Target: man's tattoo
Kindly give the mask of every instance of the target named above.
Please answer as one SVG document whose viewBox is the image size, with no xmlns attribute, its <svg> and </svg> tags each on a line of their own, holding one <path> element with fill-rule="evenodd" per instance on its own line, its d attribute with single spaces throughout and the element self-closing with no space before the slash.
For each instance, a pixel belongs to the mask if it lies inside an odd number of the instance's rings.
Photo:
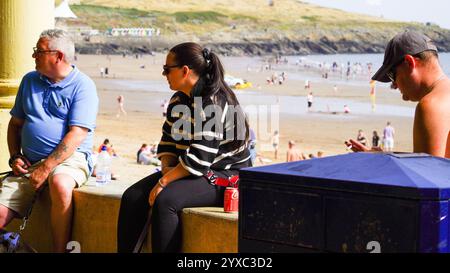
<svg viewBox="0 0 450 273">
<path fill-rule="evenodd" d="M 67 152 L 68 148 L 68 146 L 63 142 L 61 142 L 57 147 L 57 149 L 52 153 L 52 157 L 56 160 L 58 160 L 62 157 L 63 153 Z"/>
</svg>

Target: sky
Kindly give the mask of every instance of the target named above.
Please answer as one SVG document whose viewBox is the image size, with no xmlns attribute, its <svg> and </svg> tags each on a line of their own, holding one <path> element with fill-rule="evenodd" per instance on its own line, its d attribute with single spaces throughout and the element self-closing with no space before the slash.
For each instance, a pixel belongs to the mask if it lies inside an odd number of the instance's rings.
<svg viewBox="0 0 450 273">
<path fill-rule="evenodd" d="M 409 22 L 411 21 L 424 23 L 429 22 L 434 23 L 444 28 L 450 29 L 450 1 L 446 0 L 429 0 L 425 1 L 413 0 L 303 0 L 301 1 L 311 3 L 326 7 L 336 8 L 347 11 L 371 15 L 379 17 L 382 16 L 387 19 L 390 19 Z"/>
</svg>

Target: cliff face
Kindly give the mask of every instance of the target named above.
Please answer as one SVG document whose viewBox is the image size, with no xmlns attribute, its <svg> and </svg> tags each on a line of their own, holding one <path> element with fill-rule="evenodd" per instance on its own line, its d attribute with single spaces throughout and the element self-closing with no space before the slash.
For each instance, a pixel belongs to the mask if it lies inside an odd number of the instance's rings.
<svg viewBox="0 0 450 273">
<path fill-rule="evenodd" d="M 307 36 L 302 36 L 290 38 L 282 36 L 276 39 L 263 39 L 249 36 L 241 40 L 234 38 L 229 41 L 222 39 L 222 41 L 215 41 L 212 39 L 200 39 L 194 36 L 188 38 L 184 37 L 177 38 L 173 36 L 169 39 L 163 37 L 150 39 L 146 38 L 126 38 L 106 37 L 77 42 L 77 52 L 84 54 L 134 54 L 138 53 L 149 54 L 152 52 L 162 52 L 166 51 L 174 45 L 180 42 L 187 41 L 195 41 L 223 55 L 241 56 L 244 55 L 255 56 L 276 55 L 338 54 L 375 53 L 383 53 L 388 40 L 398 33 L 406 28 L 398 28 L 374 33 L 373 31 L 361 32 L 356 34 L 346 30 L 340 30 L 338 35 L 335 33 L 322 33 L 323 36 L 314 38 Z M 434 40 L 440 52 L 450 52 L 450 31 L 442 29 L 438 30 L 429 30 L 425 28 L 417 29 L 425 33 Z"/>
<path fill-rule="evenodd" d="M 247 55 L 265 55 L 270 54 L 293 55 L 322 54 L 345 54 L 368 53 L 384 53 L 385 47 L 388 41 L 397 33 L 402 31 L 408 28 L 400 28 L 392 30 L 382 31 L 376 33 L 370 32 L 354 34 L 351 31 L 341 30 L 340 37 L 333 34 L 324 34 L 324 36 L 312 39 L 307 37 L 305 38 L 300 37 L 292 39 L 287 37 L 277 40 L 263 40 L 261 41 L 248 39 L 244 42 L 220 42 L 222 43 L 207 42 L 206 46 L 210 47 L 222 54 L 238 55 L 242 54 Z M 433 39 L 440 52 L 450 52 L 450 31 L 442 29 L 430 31 L 424 28 L 411 28 L 423 32 Z"/>
</svg>

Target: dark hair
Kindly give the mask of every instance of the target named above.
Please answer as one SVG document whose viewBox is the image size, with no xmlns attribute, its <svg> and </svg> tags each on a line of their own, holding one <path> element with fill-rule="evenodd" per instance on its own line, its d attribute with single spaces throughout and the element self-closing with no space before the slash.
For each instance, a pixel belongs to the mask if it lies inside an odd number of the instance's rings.
<svg viewBox="0 0 450 273">
<path fill-rule="evenodd" d="M 425 51 L 424 51 L 415 55 L 414 56 L 425 62 L 427 62 L 434 58 L 438 59 L 438 53 L 436 51 L 432 50 L 427 50 Z"/>
<path fill-rule="evenodd" d="M 229 105 L 238 106 L 239 104 L 237 97 L 224 80 L 224 69 L 219 57 L 208 49 L 203 47 L 196 43 L 190 42 L 178 44 L 169 51 L 174 54 L 175 62 L 179 65 L 186 65 L 195 72 L 198 76 L 204 80 L 205 87 L 200 94 L 202 98 L 212 98 L 214 103 L 223 98 Z M 249 137 L 249 124 L 243 112 L 242 113 L 245 123 L 245 142 L 246 144 Z M 239 141 L 234 141 L 234 147 L 238 147 L 243 144 Z M 239 116 L 237 120 L 240 120 Z M 240 126 L 236 126 L 237 129 Z"/>
<path fill-rule="evenodd" d="M 109 144 L 110 140 L 109 142 L 109 139 L 105 139 L 103 143 L 105 145 Z"/>
</svg>

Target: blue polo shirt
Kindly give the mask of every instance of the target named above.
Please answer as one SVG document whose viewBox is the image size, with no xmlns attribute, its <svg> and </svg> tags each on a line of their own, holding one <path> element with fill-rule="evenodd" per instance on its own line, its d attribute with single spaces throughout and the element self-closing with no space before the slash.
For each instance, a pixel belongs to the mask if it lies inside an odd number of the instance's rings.
<svg viewBox="0 0 450 273">
<path fill-rule="evenodd" d="M 73 69 L 65 79 L 57 83 L 51 83 L 48 78 L 40 74 L 36 70 L 25 75 L 22 80 L 16 97 L 15 104 L 10 113 L 14 117 L 25 120 L 21 136 L 22 153 L 33 163 L 48 157 L 60 143 L 69 130 L 69 126 L 76 126 L 83 127 L 88 129 L 88 135 L 81 145 L 77 149 L 77 151 L 84 153 L 88 161 L 90 170 L 92 171 L 92 161 L 90 157 L 93 144 L 93 135 L 95 127 L 99 100 L 94 82 L 86 75 L 73 66 Z"/>
</svg>

